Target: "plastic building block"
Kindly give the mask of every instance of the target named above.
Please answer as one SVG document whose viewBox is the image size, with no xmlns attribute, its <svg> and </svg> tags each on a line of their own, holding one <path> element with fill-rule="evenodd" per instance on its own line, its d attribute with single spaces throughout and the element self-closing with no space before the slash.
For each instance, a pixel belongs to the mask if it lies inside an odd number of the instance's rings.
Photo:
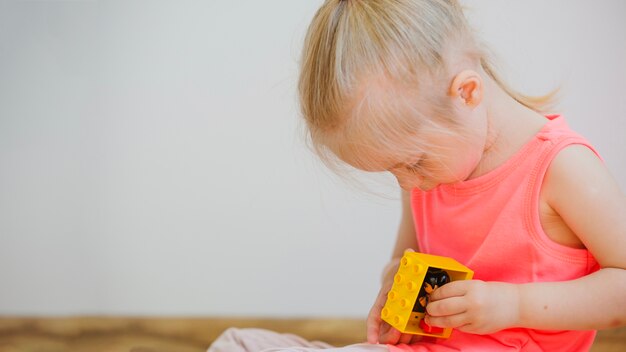
<svg viewBox="0 0 626 352">
<path fill-rule="evenodd" d="M 451 258 L 414 252 L 406 252 L 402 258 L 397 272 L 395 276 L 393 285 L 387 296 L 387 301 L 381 312 L 381 318 L 395 328 L 404 333 L 446 338 L 450 336 L 452 329 L 435 327 L 430 326 L 424 322 L 425 308 L 428 303 L 429 294 L 435 289 L 451 281 L 468 280 L 473 277 L 473 271 Z"/>
</svg>

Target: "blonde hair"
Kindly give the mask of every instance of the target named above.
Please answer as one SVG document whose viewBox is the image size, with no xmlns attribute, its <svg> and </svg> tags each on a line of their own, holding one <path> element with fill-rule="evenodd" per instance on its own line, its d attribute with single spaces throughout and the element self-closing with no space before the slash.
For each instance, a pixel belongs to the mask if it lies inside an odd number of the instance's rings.
<svg viewBox="0 0 626 352">
<path fill-rule="evenodd" d="M 375 131 L 378 141 L 396 142 L 400 132 L 409 133 L 416 131 L 419 120 L 422 132 L 426 121 L 434 131 L 443 132 L 442 124 L 449 117 L 452 107 L 443 94 L 449 83 L 442 79 L 451 60 L 462 58 L 481 65 L 484 70 L 503 90 L 520 103 L 536 111 L 543 112 L 552 102 L 553 94 L 537 98 L 525 96 L 508 87 L 497 74 L 486 52 L 476 40 L 457 0 L 327 0 L 316 13 L 308 29 L 304 44 L 298 88 L 301 111 L 307 125 L 312 146 L 323 161 L 332 166 L 338 150 L 331 144 L 329 135 L 341 133 L 343 145 L 358 148 L 368 147 L 367 141 L 358 141 L 359 130 L 365 129 L 354 123 L 354 116 L 366 108 L 374 118 L 368 119 L 370 131 Z M 432 111 L 419 112 L 414 108 L 416 99 L 426 102 Z M 400 118 L 408 113 L 419 119 Z"/>
</svg>

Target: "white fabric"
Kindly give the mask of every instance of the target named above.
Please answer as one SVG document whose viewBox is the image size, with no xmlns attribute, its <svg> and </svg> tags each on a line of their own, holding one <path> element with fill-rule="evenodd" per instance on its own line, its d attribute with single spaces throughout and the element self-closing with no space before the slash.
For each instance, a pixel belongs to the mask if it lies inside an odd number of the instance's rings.
<svg viewBox="0 0 626 352">
<path fill-rule="evenodd" d="M 267 330 L 250 328 L 244 329 L 230 328 L 220 335 L 209 348 L 206 352 L 308 352 L 321 350 L 331 352 L 388 352 L 386 345 L 377 345 L 364 343 L 351 345 L 343 347 L 335 347 L 326 343 L 318 341 L 308 341 L 296 335 L 290 334 L 282 334 Z"/>
</svg>

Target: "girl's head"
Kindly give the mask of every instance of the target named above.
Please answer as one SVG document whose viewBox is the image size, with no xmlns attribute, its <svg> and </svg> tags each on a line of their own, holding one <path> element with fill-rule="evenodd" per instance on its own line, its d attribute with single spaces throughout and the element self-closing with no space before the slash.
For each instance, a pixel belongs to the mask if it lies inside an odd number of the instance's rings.
<svg viewBox="0 0 626 352">
<path fill-rule="evenodd" d="M 360 169 L 370 171 L 391 171 L 406 190 L 413 187 L 430 188 L 441 183 L 451 183 L 468 178 L 484 151 L 487 131 L 484 104 L 481 105 L 484 75 L 491 77 L 506 91 L 521 103 L 536 109 L 533 103 L 513 93 L 500 83 L 487 64 L 486 56 L 476 41 L 459 5 L 455 0 L 327 0 L 318 11 L 310 24 L 304 46 L 299 84 L 300 103 L 313 146 L 324 161 L 331 166 L 338 159 Z"/>
</svg>

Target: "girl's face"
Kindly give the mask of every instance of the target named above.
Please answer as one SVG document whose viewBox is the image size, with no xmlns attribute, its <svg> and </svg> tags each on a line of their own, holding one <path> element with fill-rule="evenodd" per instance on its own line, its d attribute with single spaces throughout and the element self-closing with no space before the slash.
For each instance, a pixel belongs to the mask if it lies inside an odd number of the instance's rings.
<svg viewBox="0 0 626 352">
<path fill-rule="evenodd" d="M 369 171 L 389 171 L 396 177 L 400 186 L 407 191 L 417 187 L 423 190 L 430 190 L 442 184 L 452 184 L 469 179 L 480 172 L 480 166 L 487 146 L 488 128 L 488 120 L 485 104 L 481 104 L 483 93 L 481 76 L 474 71 L 464 70 L 453 78 L 445 98 L 436 104 L 449 105 L 436 109 L 432 100 L 417 99 L 412 91 L 403 91 L 393 90 L 394 86 L 376 84 L 369 86 L 376 88 L 368 91 L 366 103 L 355 106 L 373 106 L 374 108 L 354 110 L 354 106 L 349 109 L 357 114 L 346 120 L 346 138 L 332 138 L 339 148 L 332 148 L 342 160 L 358 169 Z M 396 101 L 409 102 L 410 110 L 394 109 L 390 115 L 379 112 L 382 103 L 403 107 Z M 352 145 L 367 146 L 358 148 L 341 148 L 342 141 L 351 141 Z M 447 115 L 434 117 L 434 111 Z"/>
<path fill-rule="evenodd" d="M 469 111 L 454 117 L 458 124 L 455 128 L 438 132 L 404 133 L 398 133 L 396 140 L 385 143 L 377 144 L 372 136 L 362 136 L 369 146 L 366 151 L 341 152 L 340 159 L 358 169 L 375 172 L 388 171 L 395 176 L 401 188 L 408 191 L 414 188 L 419 188 L 423 190 L 430 190 L 442 184 L 452 184 L 469 179 L 476 170 L 482 158 L 487 138 L 487 128 L 486 117 L 474 111 Z"/>
<path fill-rule="evenodd" d="M 485 145 L 486 135 L 474 130 L 468 130 L 461 135 L 439 134 L 432 134 L 416 137 L 421 139 L 420 144 L 424 143 L 429 146 L 427 150 L 416 148 L 415 153 L 399 156 L 396 163 L 387 168 L 396 178 L 401 188 L 405 190 L 410 190 L 414 188 L 419 188 L 426 191 L 434 188 L 442 184 L 451 184 L 470 179 L 482 158 Z M 417 142 L 416 138 L 406 140 L 413 140 Z"/>
</svg>

